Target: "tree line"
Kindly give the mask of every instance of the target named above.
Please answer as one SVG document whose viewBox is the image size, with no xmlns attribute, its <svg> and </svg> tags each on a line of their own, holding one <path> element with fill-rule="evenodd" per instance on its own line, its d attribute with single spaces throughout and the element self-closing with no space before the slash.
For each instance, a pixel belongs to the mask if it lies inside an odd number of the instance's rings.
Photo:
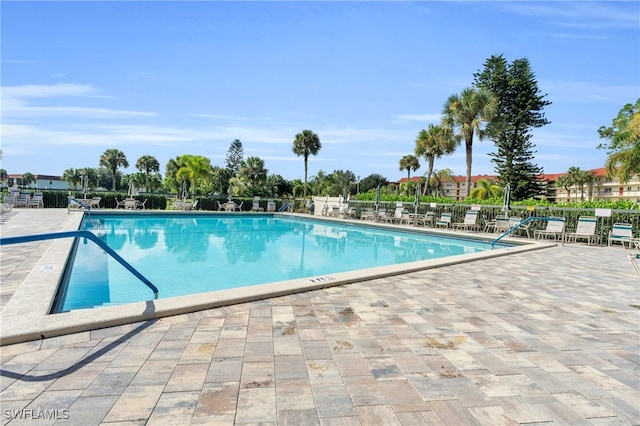
<svg viewBox="0 0 640 426">
<path fill-rule="evenodd" d="M 309 179 L 307 173 L 309 156 L 317 154 L 321 148 L 319 136 L 310 130 L 304 130 L 296 135 L 292 147 L 293 153 L 304 158 L 304 181 L 298 179 L 288 180 L 277 174 L 271 174 L 266 167 L 264 160 L 256 156 L 245 157 L 241 140 L 236 139 L 231 142 L 226 155 L 224 166 L 212 165 L 209 158 L 201 155 L 186 154 L 170 159 L 166 164 L 163 178 L 158 160 L 153 155 L 145 155 L 136 160 L 135 166 L 137 173 L 123 174 L 120 169 L 130 167 L 125 153 L 117 149 L 108 149 L 99 157 L 99 168 L 89 167 L 65 170 L 62 178 L 76 189 L 81 189 L 86 179 L 88 189 L 109 188 L 113 191 L 126 190 L 131 182 L 145 192 L 176 193 L 183 198 L 214 194 L 238 197 L 304 197 L 315 194 L 344 195 L 370 191 L 379 186 L 388 185 L 388 179 L 378 174 L 373 174 L 360 180 L 351 170 L 334 170 L 331 174 L 321 170 Z"/>
</svg>

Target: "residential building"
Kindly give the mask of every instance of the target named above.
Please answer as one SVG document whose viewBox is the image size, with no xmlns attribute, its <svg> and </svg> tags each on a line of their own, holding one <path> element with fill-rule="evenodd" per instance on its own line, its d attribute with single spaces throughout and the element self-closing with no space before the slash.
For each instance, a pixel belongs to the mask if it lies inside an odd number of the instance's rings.
<svg viewBox="0 0 640 426">
<path fill-rule="evenodd" d="M 636 203 L 640 203 L 640 174 L 633 175 L 629 181 L 623 184 L 616 178 L 608 178 L 604 168 L 589 170 L 594 177 L 593 183 L 585 184 L 582 189 L 578 184 L 567 188 L 556 186 L 556 180 L 567 173 L 546 174 L 540 175 L 541 181 L 546 187 L 546 194 L 544 198 L 552 202 L 572 202 L 586 200 L 599 200 L 606 201 L 629 200 Z M 455 176 L 453 180 L 443 182 L 441 195 L 456 201 L 463 201 L 466 196 L 466 176 Z M 479 180 L 492 180 L 497 182 L 497 176 L 487 175 L 471 176 L 472 189 L 476 187 Z M 415 176 L 410 180 L 418 183 L 423 177 Z M 402 178 L 397 184 L 407 183 L 407 178 Z"/>
<path fill-rule="evenodd" d="M 589 170 L 595 178 L 591 184 L 585 184 L 583 190 L 578 186 L 572 186 L 567 189 L 562 187 L 555 187 L 555 202 L 564 202 L 586 200 L 599 200 L 606 201 L 629 200 L 636 203 L 640 203 L 640 174 L 633 175 L 627 183 L 621 183 L 618 178 L 608 178 L 604 168 Z M 558 174 L 556 175 L 544 175 L 551 183 L 564 174 Z"/>
<path fill-rule="evenodd" d="M 22 175 L 18 174 L 8 174 L 6 178 L 2 182 L 2 188 L 10 188 L 15 186 L 22 188 L 43 190 L 54 189 L 68 189 L 69 187 L 68 183 L 59 176 L 46 175 L 38 174 L 34 174 L 35 181 L 25 185 L 23 183 Z"/>
</svg>

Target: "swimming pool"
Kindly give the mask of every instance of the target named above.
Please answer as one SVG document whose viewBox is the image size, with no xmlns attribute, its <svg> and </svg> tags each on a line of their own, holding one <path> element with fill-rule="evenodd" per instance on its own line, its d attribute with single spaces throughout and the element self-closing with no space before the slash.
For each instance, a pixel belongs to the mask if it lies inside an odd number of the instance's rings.
<svg viewBox="0 0 640 426">
<path fill-rule="evenodd" d="M 299 279 L 331 281 L 334 274 L 480 252 L 491 250 L 490 244 L 479 240 L 398 230 L 350 223 L 276 215 L 245 214 L 119 215 L 100 215 L 95 213 L 84 219 L 81 228 L 93 232 L 159 288 L 158 299 Z M 151 300 L 154 294 L 125 268 L 109 257 L 95 244 L 78 241 L 53 310 L 63 312 Z"/>
</svg>

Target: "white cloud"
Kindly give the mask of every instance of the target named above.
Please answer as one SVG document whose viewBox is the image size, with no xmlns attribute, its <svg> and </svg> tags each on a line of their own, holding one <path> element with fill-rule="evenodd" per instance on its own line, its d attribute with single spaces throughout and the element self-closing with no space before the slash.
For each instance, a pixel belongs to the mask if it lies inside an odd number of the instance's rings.
<svg viewBox="0 0 640 426">
<path fill-rule="evenodd" d="M 505 7 L 514 13 L 530 16 L 536 16 L 552 22 L 559 26 L 581 28 L 590 30 L 606 28 L 625 28 L 638 29 L 638 7 L 636 2 L 621 2 L 564 1 L 560 2 L 507 2 Z"/>
<path fill-rule="evenodd" d="M 554 103 L 559 103 L 576 102 L 583 103 L 591 101 L 597 103 L 610 103 L 622 106 L 625 102 L 631 102 L 634 98 L 629 94 L 638 93 L 638 86 L 615 85 L 600 84 L 596 82 L 584 81 L 562 80 L 542 80 L 540 83 L 540 91 L 548 93 L 547 99 Z"/>
<path fill-rule="evenodd" d="M 96 95 L 97 91 L 90 85 L 74 84 L 57 84 L 53 85 L 32 85 L 10 86 L 2 86 L 2 96 L 15 99 L 32 98 L 55 97 L 82 96 L 87 96 Z"/>
<path fill-rule="evenodd" d="M 48 98 L 86 97 L 98 98 L 98 91 L 93 86 L 77 84 L 56 84 L 54 85 L 36 85 L 6 86 L 2 87 L 2 117 L 5 122 L 8 117 L 26 117 L 30 118 L 41 117 L 56 117 L 67 116 L 77 118 L 100 118 L 121 117 L 125 118 L 140 117 L 149 117 L 157 115 L 157 113 L 95 107 L 85 107 L 57 105 L 39 106 L 33 105 L 29 100 Z"/>
</svg>

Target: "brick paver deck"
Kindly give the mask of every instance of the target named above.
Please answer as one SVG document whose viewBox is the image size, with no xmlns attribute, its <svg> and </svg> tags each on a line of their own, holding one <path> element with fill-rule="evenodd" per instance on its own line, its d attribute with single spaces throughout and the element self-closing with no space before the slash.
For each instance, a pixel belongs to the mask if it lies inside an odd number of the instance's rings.
<svg viewBox="0 0 640 426">
<path fill-rule="evenodd" d="M 0 390 L 2 424 L 224 425 L 229 424 L 353 425 L 500 424 L 625 425 L 640 424 L 640 278 L 632 267 L 627 250 L 620 247 L 588 247 L 583 244 L 572 244 L 260 301 L 14 345 L 1 347 Z M 6 300 L 28 272 L 30 263 L 51 244 L 46 242 L 2 247 L 1 300 Z M 18 209 L 0 228 L 1 235 L 57 229 L 66 218 L 58 211 Z"/>
</svg>

